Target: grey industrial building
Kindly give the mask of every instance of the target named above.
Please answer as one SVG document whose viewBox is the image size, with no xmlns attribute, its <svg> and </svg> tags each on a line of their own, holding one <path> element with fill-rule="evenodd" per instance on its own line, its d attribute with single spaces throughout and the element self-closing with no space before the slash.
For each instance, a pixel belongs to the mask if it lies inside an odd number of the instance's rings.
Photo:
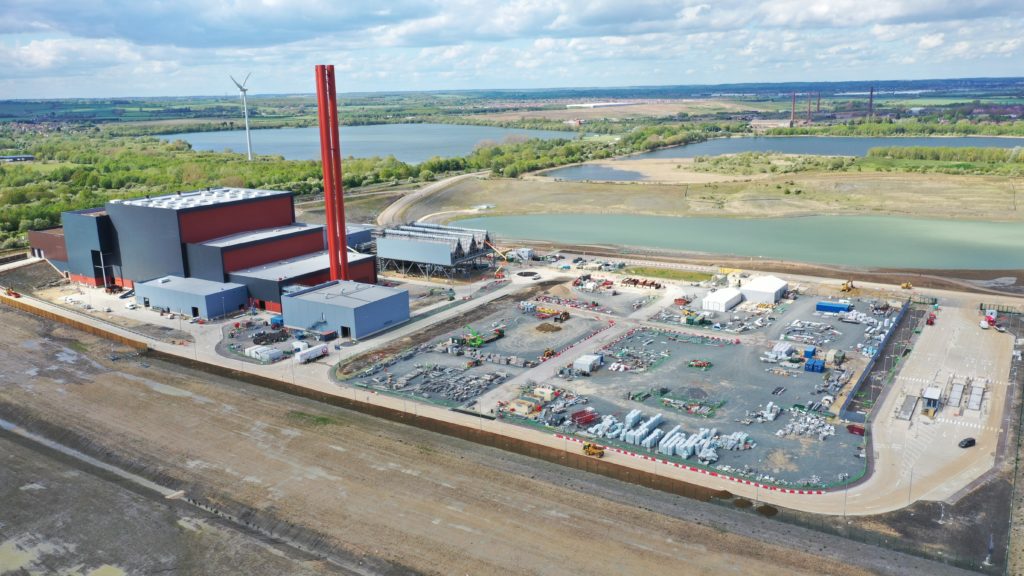
<svg viewBox="0 0 1024 576">
<path fill-rule="evenodd" d="M 327 251 L 317 252 L 232 272 L 227 275 L 229 281 L 246 285 L 252 298 L 267 301 L 276 301 L 281 294 L 296 286 L 313 286 L 329 281 L 329 257 Z M 373 256 L 369 254 L 348 253 L 350 269 L 359 270 L 366 268 L 371 278 L 366 283 L 376 284 L 376 275 Z"/>
<path fill-rule="evenodd" d="M 229 188 L 211 188 L 196 191 L 107 202 L 104 207 L 62 213 L 63 227 L 29 233 L 33 254 L 44 257 L 70 280 L 98 287 L 122 286 L 136 289 L 137 302 L 142 306 L 172 311 L 209 320 L 248 307 L 282 312 L 282 295 L 327 282 L 331 274 L 324 226 L 296 223 L 292 192 Z M 409 318 L 408 293 L 393 290 L 385 308 L 348 296 L 323 305 L 322 319 L 330 319 L 338 333 L 364 336 Z M 377 265 L 373 254 L 348 252 L 347 293 L 371 296 L 377 280 Z M 344 231 L 347 246 L 373 248 L 372 228 L 348 225 Z M 306 323 L 307 307 L 295 306 L 301 315 L 294 325 Z M 340 313 L 347 304 L 354 308 Z"/>
<path fill-rule="evenodd" d="M 144 307 L 161 309 L 187 316 L 208 319 L 219 318 L 246 308 L 248 301 L 247 287 L 241 284 L 217 282 L 196 278 L 186 278 L 174 276 L 167 276 L 135 285 L 136 301 Z"/>
<path fill-rule="evenodd" d="M 363 338 L 405 322 L 409 317 L 409 298 L 407 292 L 391 288 L 347 281 L 334 281 L 285 294 L 282 298 L 283 317 L 287 327 L 325 334 L 336 333 L 342 337 Z"/>
<path fill-rule="evenodd" d="M 450 278 L 459 272 L 464 273 L 478 265 L 481 261 L 493 252 L 488 232 L 483 230 L 424 223 L 413 223 L 379 231 L 376 242 L 376 253 L 380 270 L 385 271 L 391 269 L 404 274 L 417 273 L 430 277 L 436 275 Z"/>
</svg>

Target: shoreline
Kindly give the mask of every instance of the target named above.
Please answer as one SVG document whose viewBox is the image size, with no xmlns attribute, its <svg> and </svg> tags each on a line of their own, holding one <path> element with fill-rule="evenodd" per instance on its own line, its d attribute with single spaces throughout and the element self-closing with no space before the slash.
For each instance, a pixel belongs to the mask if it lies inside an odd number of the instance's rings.
<svg viewBox="0 0 1024 576">
<path fill-rule="evenodd" d="M 614 259 L 639 259 L 670 264 L 693 265 L 723 268 L 737 268 L 821 278 L 851 279 L 857 282 L 868 282 L 897 284 L 909 281 L 917 287 L 959 291 L 977 294 L 987 294 L 1018 297 L 1024 295 L 1024 284 L 1015 284 L 1001 289 L 983 286 L 976 283 L 989 281 L 1009 276 L 1024 279 L 1024 269 L 1013 268 L 1001 269 L 967 269 L 961 268 L 941 269 L 890 267 L 865 267 L 834 265 L 676 250 L 615 245 L 558 243 L 534 240 L 518 240 L 517 242 L 535 248 L 580 253 Z"/>
</svg>

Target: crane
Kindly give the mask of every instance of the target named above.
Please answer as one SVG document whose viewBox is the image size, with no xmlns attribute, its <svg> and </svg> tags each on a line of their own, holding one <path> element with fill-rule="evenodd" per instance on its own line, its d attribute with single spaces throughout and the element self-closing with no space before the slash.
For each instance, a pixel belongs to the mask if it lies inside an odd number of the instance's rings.
<svg viewBox="0 0 1024 576">
<path fill-rule="evenodd" d="M 494 279 L 499 280 L 504 279 L 505 275 L 503 271 L 505 266 L 510 262 L 505 254 L 511 250 L 502 251 L 489 241 L 485 240 L 485 244 L 496 252 L 497 254 L 501 256 L 504 261 L 496 270 L 494 274 Z"/>
</svg>

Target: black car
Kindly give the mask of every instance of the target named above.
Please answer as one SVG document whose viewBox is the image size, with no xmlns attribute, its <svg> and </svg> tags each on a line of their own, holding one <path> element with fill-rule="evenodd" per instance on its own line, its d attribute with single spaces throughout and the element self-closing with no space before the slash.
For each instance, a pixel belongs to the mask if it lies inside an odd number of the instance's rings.
<svg viewBox="0 0 1024 576">
<path fill-rule="evenodd" d="M 967 448 L 975 446 L 976 442 L 975 438 L 970 437 L 962 440 L 958 444 L 960 448 Z"/>
</svg>

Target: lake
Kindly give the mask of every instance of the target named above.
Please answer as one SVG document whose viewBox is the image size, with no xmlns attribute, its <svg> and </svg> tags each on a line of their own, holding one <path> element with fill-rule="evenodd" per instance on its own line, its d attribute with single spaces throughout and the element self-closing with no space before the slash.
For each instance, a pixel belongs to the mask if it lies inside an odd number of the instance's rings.
<svg viewBox="0 0 1024 576">
<path fill-rule="evenodd" d="M 963 137 L 833 137 L 796 136 L 792 137 L 752 137 L 718 138 L 683 146 L 667 148 L 620 158 L 623 161 L 660 158 L 687 158 L 746 152 L 775 152 L 791 154 L 865 156 L 870 148 L 890 146 L 967 147 L 1004 147 L 1009 148 L 1024 146 L 1024 138 Z"/>
<path fill-rule="evenodd" d="M 627 215 L 600 215 L 560 214 L 547 215 L 499 216 L 460 220 L 457 225 L 473 228 L 484 228 L 503 238 L 541 240 L 567 244 L 594 244 L 660 248 L 684 251 L 846 266 L 939 269 L 1024 269 L 1024 224 L 923 219 L 871 216 L 824 216 L 759 219 L 697 218 Z"/>
<path fill-rule="evenodd" d="M 498 128 L 494 127 L 440 124 L 385 124 L 364 126 L 340 126 L 341 153 L 343 157 L 353 156 L 358 158 L 394 155 L 398 160 L 409 163 L 419 163 L 434 156 L 455 157 L 468 155 L 480 142 L 489 141 L 500 143 L 513 136 L 518 137 L 550 139 L 576 137 L 576 132 Z M 320 160 L 319 131 L 318 127 L 251 130 L 253 154 L 279 155 L 290 160 Z M 244 154 L 246 150 L 245 130 L 185 133 L 162 136 L 168 140 L 183 140 L 190 143 L 195 150 L 210 151 L 222 151 L 227 149 Z"/>
<path fill-rule="evenodd" d="M 646 175 L 641 172 L 614 168 L 605 165 L 593 164 L 580 164 L 543 172 L 542 176 L 574 181 L 641 181 L 646 179 Z"/>
</svg>

